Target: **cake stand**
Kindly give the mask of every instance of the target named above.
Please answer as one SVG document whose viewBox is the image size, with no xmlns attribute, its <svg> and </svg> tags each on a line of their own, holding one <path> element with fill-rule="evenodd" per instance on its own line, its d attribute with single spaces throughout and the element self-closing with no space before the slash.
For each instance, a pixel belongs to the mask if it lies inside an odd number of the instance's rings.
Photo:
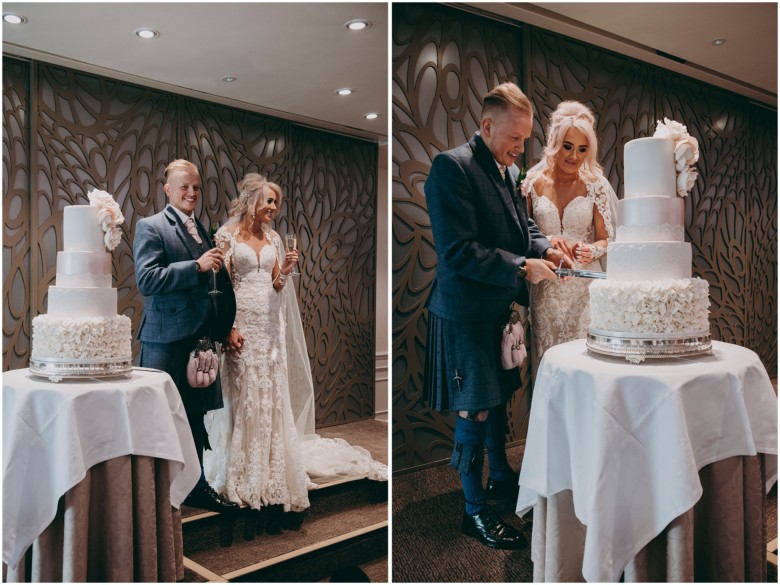
<svg viewBox="0 0 780 585">
<path fill-rule="evenodd" d="M 133 368 L 131 356 L 116 358 L 93 358 L 89 359 L 45 358 L 31 357 L 28 370 L 35 375 L 46 377 L 52 382 L 56 383 L 66 378 L 102 378 L 121 377 L 130 378 Z"/>
<path fill-rule="evenodd" d="M 618 332 L 589 328 L 586 343 L 587 348 L 591 351 L 599 354 L 623 357 L 632 364 L 639 364 L 647 358 L 667 358 L 682 357 L 702 354 L 711 352 L 711 341 L 709 331 L 695 332 L 676 334 L 657 334 Z"/>
</svg>

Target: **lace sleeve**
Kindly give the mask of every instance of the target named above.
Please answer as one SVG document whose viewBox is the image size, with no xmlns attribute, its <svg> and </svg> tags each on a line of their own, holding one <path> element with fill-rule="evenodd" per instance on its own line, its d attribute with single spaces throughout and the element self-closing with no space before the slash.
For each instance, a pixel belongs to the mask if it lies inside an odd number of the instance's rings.
<svg viewBox="0 0 780 585">
<path fill-rule="evenodd" d="M 269 241 L 274 247 L 277 253 L 277 261 L 281 267 L 285 257 L 285 252 L 281 237 L 279 235 L 275 230 L 268 228 L 267 235 Z"/>
<path fill-rule="evenodd" d="M 589 188 L 595 204 L 604 222 L 607 232 L 607 242 L 613 242 L 615 238 L 617 218 L 617 198 L 615 193 L 610 184 L 604 176 L 600 176 L 596 182 L 589 184 Z M 598 259 L 605 255 L 608 247 L 592 245 L 592 255 L 593 259 Z M 606 258 L 601 261 L 603 268 L 606 268 Z"/>
<path fill-rule="evenodd" d="M 225 265 L 231 278 L 231 281 L 234 286 L 236 285 L 237 277 L 232 269 L 231 261 L 236 245 L 236 237 L 235 232 L 228 230 L 223 225 L 216 233 L 214 237 L 216 247 L 223 252 Z"/>
<path fill-rule="evenodd" d="M 542 172 L 546 167 L 540 163 L 531 168 L 527 173 L 526 176 L 521 183 L 520 190 L 522 197 L 526 198 L 534 192 L 533 185 L 537 179 L 541 176 Z"/>
</svg>

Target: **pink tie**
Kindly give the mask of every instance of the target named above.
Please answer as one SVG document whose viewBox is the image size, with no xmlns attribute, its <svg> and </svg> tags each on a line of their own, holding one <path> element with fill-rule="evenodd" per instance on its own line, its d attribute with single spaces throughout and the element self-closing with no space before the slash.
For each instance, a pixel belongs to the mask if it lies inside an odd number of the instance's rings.
<svg viewBox="0 0 780 585">
<path fill-rule="evenodd" d="M 202 244 L 202 240 L 198 232 L 195 222 L 194 218 L 191 217 L 187 219 L 185 224 L 189 233 L 194 239 L 198 244 Z"/>
</svg>

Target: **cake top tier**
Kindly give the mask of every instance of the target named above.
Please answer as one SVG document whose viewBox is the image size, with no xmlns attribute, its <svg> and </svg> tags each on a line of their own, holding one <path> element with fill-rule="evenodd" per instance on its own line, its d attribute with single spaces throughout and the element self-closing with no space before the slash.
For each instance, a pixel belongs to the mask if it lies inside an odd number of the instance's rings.
<svg viewBox="0 0 780 585">
<path fill-rule="evenodd" d="M 669 138 L 651 137 L 631 140 L 624 146 L 624 174 L 625 198 L 648 196 L 657 196 L 676 197 L 676 178 L 674 154 L 674 142 Z"/>
<path fill-rule="evenodd" d="M 104 252 L 106 248 L 111 252 L 120 242 L 122 233 L 119 226 L 124 220 L 123 215 L 113 196 L 106 192 L 92 189 L 87 195 L 90 201 L 90 205 L 77 205 L 66 207 L 63 214 L 64 243 L 63 251 Z"/>
<path fill-rule="evenodd" d="M 693 167 L 699 156 L 697 140 L 688 133 L 686 126 L 678 122 L 664 118 L 664 122 L 658 121 L 654 136 L 650 138 L 643 138 L 630 141 L 624 146 L 625 198 L 648 196 L 685 197 L 695 184 L 697 173 Z"/>
<path fill-rule="evenodd" d="M 63 229 L 64 233 L 64 251 L 101 252 L 105 252 L 104 233 L 98 219 L 98 207 L 90 205 L 72 205 L 64 209 Z"/>
</svg>

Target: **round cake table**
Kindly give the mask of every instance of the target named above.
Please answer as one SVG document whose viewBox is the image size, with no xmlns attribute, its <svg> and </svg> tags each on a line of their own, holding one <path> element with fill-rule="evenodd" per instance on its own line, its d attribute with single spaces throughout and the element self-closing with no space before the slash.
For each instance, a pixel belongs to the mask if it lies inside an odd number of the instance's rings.
<svg viewBox="0 0 780 585">
<path fill-rule="evenodd" d="M 3 373 L 3 560 L 8 568 L 7 580 L 66 581 L 171 581 L 183 578 L 183 555 L 179 507 L 199 478 L 200 467 L 185 412 L 178 392 L 168 373 L 136 367 L 129 378 L 95 379 L 69 379 L 55 384 L 24 369 Z"/>
<path fill-rule="evenodd" d="M 679 517 L 689 512 L 705 493 L 699 473 L 705 466 L 744 456 L 746 466 L 759 472 L 743 471 L 761 498 L 777 478 L 777 398 L 765 369 L 756 354 L 744 347 L 713 341 L 711 354 L 685 358 L 650 360 L 634 366 L 624 359 L 589 353 L 583 339 L 551 347 L 542 360 L 535 383 L 525 453 L 522 464 L 517 512 L 521 516 L 535 506 L 533 544 L 534 580 L 617 581 L 637 554 Z M 577 544 L 563 555 L 560 540 L 571 537 Z M 763 533 L 763 519 L 753 520 L 747 529 Z M 763 464 L 755 455 L 764 453 Z M 550 505 L 558 506 L 551 515 Z"/>
</svg>

